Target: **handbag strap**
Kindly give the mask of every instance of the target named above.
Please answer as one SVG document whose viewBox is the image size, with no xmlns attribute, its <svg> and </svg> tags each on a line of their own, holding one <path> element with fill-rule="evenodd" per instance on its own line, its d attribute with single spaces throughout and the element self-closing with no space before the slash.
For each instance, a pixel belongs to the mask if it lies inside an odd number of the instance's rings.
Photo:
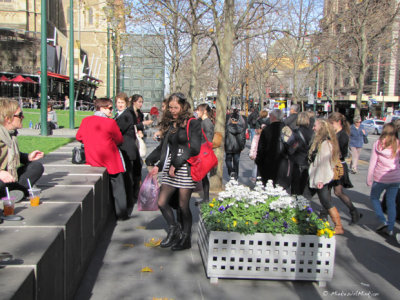
<svg viewBox="0 0 400 300">
<path fill-rule="evenodd" d="M 187 138 L 189 142 L 189 125 L 191 120 L 195 120 L 195 118 L 190 118 L 187 123 L 187 130 L 186 128 L 187 134 Z M 207 143 L 208 141 L 208 140 L 202 128 L 201 127 L 202 133 L 206 141 Z M 188 141 L 188 145 L 190 149 L 190 144 Z"/>
</svg>

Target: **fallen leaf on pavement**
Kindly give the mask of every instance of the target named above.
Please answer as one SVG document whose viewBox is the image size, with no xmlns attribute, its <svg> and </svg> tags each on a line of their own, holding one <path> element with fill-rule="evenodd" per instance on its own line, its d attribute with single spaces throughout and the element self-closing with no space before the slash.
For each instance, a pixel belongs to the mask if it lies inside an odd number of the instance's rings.
<svg viewBox="0 0 400 300">
<path fill-rule="evenodd" d="M 153 270 L 152 269 L 148 267 L 145 267 L 141 269 L 141 272 L 153 272 Z"/>
<path fill-rule="evenodd" d="M 154 247 L 158 247 L 160 245 L 161 241 L 161 239 L 158 239 L 152 238 L 147 242 L 145 242 L 145 246 L 148 247 L 152 248 Z"/>
<path fill-rule="evenodd" d="M 136 229 L 146 229 L 146 227 L 144 226 L 137 226 Z"/>
<path fill-rule="evenodd" d="M 123 247 L 127 247 L 132 248 L 134 247 L 134 244 L 130 243 L 126 243 L 128 244 L 123 244 Z"/>
</svg>

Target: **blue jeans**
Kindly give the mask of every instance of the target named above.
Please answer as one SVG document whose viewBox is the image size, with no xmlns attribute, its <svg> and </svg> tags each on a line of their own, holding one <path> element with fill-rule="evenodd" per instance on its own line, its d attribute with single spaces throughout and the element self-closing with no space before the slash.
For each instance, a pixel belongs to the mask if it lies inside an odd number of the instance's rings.
<svg viewBox="0 0 400 300">
<path fill-rule="evenodd" d="M 392 231 L 394 227 L 396 216 L 396 197 L 400 184 L 400 183 L 382 183 L 374 181 L 372 185 L 370 197 L 373 207 L 377 217 L 382 224 L 387 224 L 389 231 Z M 386 191 L 386 195 L 387 211 L 388 219 L 387 221 L 381 206 L 380 196 L 385 189 Z"/>
<path fill-rule="evenodd" d="M 254 136 L 255 136 L 255 128 L 250 128 L 249 132 L 250 130 L 250 145 L 252 141 Z"/>
</svg>

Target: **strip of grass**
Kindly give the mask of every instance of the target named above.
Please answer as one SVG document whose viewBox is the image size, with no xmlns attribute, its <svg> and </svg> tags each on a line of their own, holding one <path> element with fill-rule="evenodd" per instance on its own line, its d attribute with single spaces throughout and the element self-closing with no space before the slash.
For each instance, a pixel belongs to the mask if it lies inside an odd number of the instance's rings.
<svg viewBox="0 0 400 300">
<path fill-rule="evenodd" d="M 24 108 L 23 110 L 25 118 L 23 120 L 23 127 L 25 128 L 29 128 L 29 122 L 32 121 L 33 125 L 33 127 L 36 123 L 40 122 L 41 115 L 40 114 L 40 109 L 34 109 Z M 62 128 L 69 128 L 69 111 L 67 110 L 56 110 L 58 125 Z M 75 128 L 79 128 L 80 125 L 83 118 L 93 115 L 93 111 L 75 111 L 75 123 L 74 121 Z"/>
<path fill-rule="evenodd" d="M 74 138 L 51 137 L 27 136 L 18 136 L 18 144 L 21 152 L 29 153 L 35 150 L 39 150 L 44 152 L 46 154 L 55 150 L 59 148 L 64 145 L 74 141 Z"/>
</svg>

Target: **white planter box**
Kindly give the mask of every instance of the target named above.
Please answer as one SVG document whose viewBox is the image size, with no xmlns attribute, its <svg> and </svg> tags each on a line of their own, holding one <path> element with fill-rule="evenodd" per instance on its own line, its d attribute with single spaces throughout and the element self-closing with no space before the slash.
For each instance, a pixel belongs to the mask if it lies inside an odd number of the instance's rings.
<svg viewBox="0 0 400 300">
<path fill-rule="evenodd" d="M 292 280 L 305 280 L 318 281 L 320 286 L 325 286 L 327 281 L 331 280 L 333 275 L 336 237 L 328 238 L 311 235 L 273 235 L 269 233 L 257 233 L 253 235 L 248 235 L 232 232 L 207 231 L 201 218 L 198 227 L 199 234 L 198 243 L 207 275 L 212 283 L 216 283 L 219 278 L 226 278 Z"/>
</svg>

